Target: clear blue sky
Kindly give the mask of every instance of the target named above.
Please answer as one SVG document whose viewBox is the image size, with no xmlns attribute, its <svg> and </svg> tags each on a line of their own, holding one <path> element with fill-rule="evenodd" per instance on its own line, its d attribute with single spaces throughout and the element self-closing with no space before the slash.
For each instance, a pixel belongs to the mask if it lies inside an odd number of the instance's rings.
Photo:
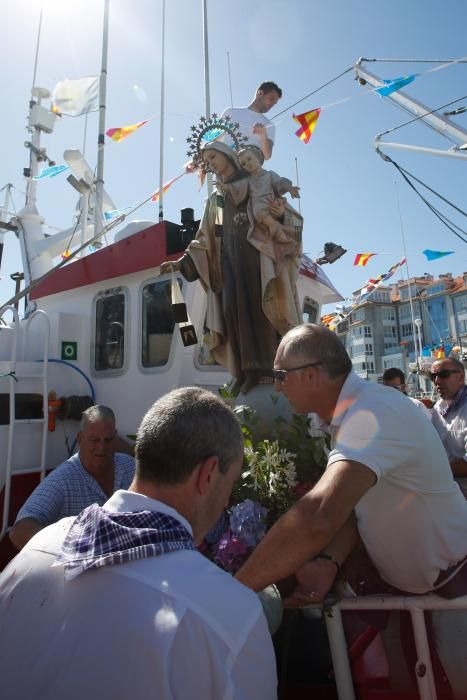
<svg viewBox="0 0 467 700">
<path fill-rule="evenodd" d="M 309 145 L 298 141 L 290 110 L 276 120 L 276 146 L 267 167 L 295 181 L 295 157 L 298 161 L 302 213 L 305 219 L 304 250 L 315 258 L 328 240 L 342 244 L 350 252 L 325 271 L 345 297 L 371 277 L 383 272 L 403 256 L 397 197 L 399 201 L 411 274 L 452 272 L 457 275 L 467 269 L 467 246 L 440 224 L 409 190 L 394 170 L 373 152 L 373 136 L 408 119 L 404 113 L 374 94 L 365 94 L 349 74 L 294 109 L 298 112 L 326 105 Z M 208 0 L 212 111 L 220 112 L 230 104 L 227 57 L 229 51 L 234 106 L 247 105 L 260 81 L 271 78 L 282 87 L 284 95 L 270 117 L 352 65 L 360 57 L 460 59 L 466 54 L 467 3 L 463 0 L 440 3 L 436 0 L 285 0 L 236 1 Z M 160 112 L 160 82 L 161 0 L 111 0 L 108 82 L 107 128 L 131 124 Z M 204 108 L 201 0 L 166 0 L 166 94 L 165 181 L 178 174 L 187 159 L 185 140 Z M 23 192 L 22 168 L 28 164 L 24 141 L 40 4 L 31 0 L 17 0 L 2 6 L 2 40 L 0 48 L 3 94 L 0 187 L 10 181 Z M 99 74 L 103 2 L 99 0 L 44 0 L 43 24 L 36 83 L 51 90 L 59 79 Z M 137 203 L 157 188 L 159 180 L 159 118 L 155 118 L 121 144 L 108 142 L 105 159 L 105 187 L 119 208 Z M 426 74 L 431 64 L 373 64 L 369 69 L 386 78 L 417 72 L 423 73 L 406 91 L 433 108 L 467 94 L 467 63 Z M 467 163 L 418 154 L 387 151 L 393 158 L 465 210 Z M 69 227 L 76 202 L 75 193 L 62 176 L 40 183 L 39 208 L 50 225 Z M 179 222 L 179 209 L 191 205 L 199 218 L 206 191 L 199 192 L 196 178 L 186 176 L 176 183 L 164 199 L 165 218 Z M 64 148 L 82 147 L 84 119 L 62 118 L 53 135 L 44 141 L 50 156 L 60 164 Z M 20 269 L 19 248 L 13 234 L 7 234 L 0 284 L 0 300 L 5 301 L 11 294 L 10 273 Z M 392 140 L 447 149 L 449 143 L 425 127 L 416 124 L 399 131 Z M 89 116 L 86 157 L 94 168 L 98 116 Z M 420 253 L 425 248 L 455 251 L 455 255 L 429 264 Z M 365 268 L 352 267 L 356 252 L 380 252 Z M 150 204 L 141 209 L 137 218 L 157 220 L 157 205 Z M 15 207 L 20 209 L 25 198 L 15 190 Z M 454 119 L 467 129 L 467 113 Z M 465 217 L 451 215 L 458 224 L 466 228 Z"/>
</svg>

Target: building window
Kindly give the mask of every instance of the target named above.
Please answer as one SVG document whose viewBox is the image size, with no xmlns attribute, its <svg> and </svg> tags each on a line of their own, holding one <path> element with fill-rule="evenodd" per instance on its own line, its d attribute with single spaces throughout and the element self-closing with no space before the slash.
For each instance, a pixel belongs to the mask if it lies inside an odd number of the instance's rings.
<svg viewBox="0 0 467 700">
<path fill-rule="evenodd" d="M 457 313 L 467 312 L 467 295 L 463 295 L 454 299 L 454 308 Z"/>
<path fill-rule="evenodd" d="M 364 329 L 364 336 L 367 337 L 372 337 L 372 331 L 370 326 L 365 326 Z"/>
<path fill-rule="evenodd" d="M 122 370 L 124 366 L 125 354 L 125 312 L 126 302 L 125 293 L 119 288 L 102 292 L 98 296 L 95 303 L 95 331 L 94 354 L 94 371 Z"/>
<path fill-rule="evenodd" d="M 166 280 L 144 285 L 142 292 L 142 365 L 147 368 L 163 366 L 168 362 L 175 324 L 172 311 L 171 298 L 171 280 Z M 183 284 L 179 279 L 180 288 Z"/>
<path fill-rule="evenodd" d="M 408 324 L 403 324 L 401 327 L 401 334 L 402 336 L 406 336 L 413 335 L 413 328 L 412 323 L 406 323 Z"/>
<path fill-rule="evenodd" d="M 365 320 L 365 308 L 360 308 L 362 309 L 358 309 L 351 314 L 351 323 L 352 323 Z"/>
<path fill-rule="evenodd" d="M 395 310 L 392 308 L 384 308 L 383 311 L 383 320 L 394 321 L 395 321 Z"/>
<path fill-rule="evenodd" d="M 366 343 L 365 346 L 365 351 L 368 353 L 373 353 L 373 347 L 372 343 Z"/>
<path fill-rule="evenodd" d="M 396 327 L 394 326 L 384 326 L 383 332 L 384 336 L 384 338 L 395 338 L 396 336 Z"/>
</svg>

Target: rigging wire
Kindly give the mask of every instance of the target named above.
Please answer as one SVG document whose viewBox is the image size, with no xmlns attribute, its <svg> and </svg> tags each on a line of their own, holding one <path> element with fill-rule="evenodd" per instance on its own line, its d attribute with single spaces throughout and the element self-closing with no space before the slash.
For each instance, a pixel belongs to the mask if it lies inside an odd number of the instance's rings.
<svg viewBox="0 0 467 700">
<path fill-rule="evenodd" d="M 398 164 L 385 154 L 383 156 L 384 160 L 393 164 L 407 183 L 414 191 L 432 212 L 447 228 L 463 242 L 467 244 L 467 232 L 449 219 L 425 198 L 418 190 Z M 456 228 L 460 233 L 455 230 Z"/>
<path fill-rule="evenodd" d="M 276 119 L 283 114 L 295 106 L 309 97 L 315 94 L 321 90 L 334 82 L 346 74 L 354 69 L 353 65 L 347 69 L 328 81 L 300 99 L 287 107 L 280 112 L 271 117 L 272 121 Z"/>
<path fill-rule="evenodd" d="M 445 104 L 430 111 L 424 113 L 408 121 L 381 133 L 376 137 L 379 138 L 385 135 L 393 132 L 416 121 L 432 114 L 445 108 L 462 100 L 467 99 L 467 95 L 462 97 Z"/>
<path fill-rule="evenodd" d="M 409 296 L 410 313 L 411 317 L 415 357 L 418 366 L 419 362 L 417 358 L 418 354 L 417 345 L 416 329 L 413 303 L 411 279 L 410 274 L 407 254 L 404 228 L 397 184 L 396 178 L 394 181 L 399 219 L 403 249 L 404 251 L 405 265 L 407 276 L 407 280 Z M 401 266 L 401 277 L 405 277 Z"/>
<path fill-rule="evenodd" d="M 398 166 L 400 170 L 427 189 L 433 194 L 449 205 L 464 216 L 467 216 L 467 212 L 461 209 L 446 198 L 437 192 L 415 176 L 401 166 Z"/>
<path fill-rule="evenodd" d="M 444 60 L 436 59 L 412 59 L 390 58 L 360 58 L 358 63 L 365 62 L 386 62 L 409 63 L 444 63 L 448 64 L 455 63 L 467 63 L 467 58 L 459 59 L 448 59 Z"/>
</svg>

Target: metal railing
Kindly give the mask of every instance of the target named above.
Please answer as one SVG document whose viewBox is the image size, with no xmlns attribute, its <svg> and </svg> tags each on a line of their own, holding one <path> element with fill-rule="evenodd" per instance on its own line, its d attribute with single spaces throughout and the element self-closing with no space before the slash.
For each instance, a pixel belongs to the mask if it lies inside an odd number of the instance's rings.
<svg viewBox="0 0 467 700">
<path fill-rule="evenodd" d="M 322 608 L 328 635 L 337 691 L 339 700 L 355 700 L 355 692 L 342 619 L 341 610 L 361 611 L 366 610 L 404 610 L 410 613 L 416 649 L 415 676 L 420 700 L 437 700 L 433 670 L 424 617 L 424 610 L 467 610 L 467 595 L 454 599 L 448 600 L 433 594 L 415 596 L 382 596 L 374 595 L 325 600 L 323 604 L 310 606 L 314 608 Z"/>
</svg>

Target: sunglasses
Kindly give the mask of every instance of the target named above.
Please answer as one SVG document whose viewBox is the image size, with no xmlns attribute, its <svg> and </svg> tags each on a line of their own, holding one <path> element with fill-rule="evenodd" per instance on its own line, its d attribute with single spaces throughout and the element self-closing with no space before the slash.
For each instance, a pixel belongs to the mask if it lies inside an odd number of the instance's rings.
<svg viewBox="0 0 467 700">
<path fill-rule="evenodd" d="M 438 372 L 434 372 L 429 375 L 432 382 L 434 382 L 437 378 L 442 379 L 447 379 L 451 374 L 460 373 L 460 370 L 449 369 L 445 369 Z"/>
<path fill-rule="evenodd" d="M 284 383 L 287 377 L 288 373 L 304 369 L 310 367 L 314 367 L 322 364 L 322 361 L 316 361 L 318 362 L 313 362 L 300 366 L 289 369 L 273 369 L 272 372 L 274 380 L 280 384 Z"/>
</svg>

